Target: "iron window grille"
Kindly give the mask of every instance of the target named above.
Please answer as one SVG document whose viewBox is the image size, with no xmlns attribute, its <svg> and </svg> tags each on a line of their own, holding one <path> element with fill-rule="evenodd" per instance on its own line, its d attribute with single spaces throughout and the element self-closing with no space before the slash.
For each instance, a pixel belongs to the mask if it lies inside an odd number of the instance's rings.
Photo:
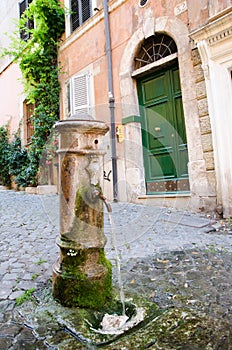
<svg viewBox="0 0 232 350">
<path fill-rule="evenodd" d="M 139 6 L 143 7 L 147 4 L 148 0 L 139 0 Z"/>
<path fill-rule="evenodd" d="M 30 35 L 29 30 L 34 28 L 34 22 L 31 20 L 27 18 L 26 25 L 26 29 L 20 31 L 20 38 L 23 40 L 27 41 L 30 37 Z M 21 18 L 24 12 L 28 9 L 29 5 L 33 0 L 24 0 L 19 3 L 19 17 Z"/>
<path fill-rule="evenodd" d="M 160 33 L 159 33 L 150 37 L 143 42 L 140 48 L 138 53 L 135 58 L 135 69 L 138 69 L 166 57 L 172 54 L 177 53 L 177 47 L 174 40 L 170 37 L 167 35 Z"/>
<path fill-rule="evenodd" d="M 71 32 L 72 32 L 78 28 L 80 26 L 92 16 L 92 0 L 71 0 Z"/>
</svg>

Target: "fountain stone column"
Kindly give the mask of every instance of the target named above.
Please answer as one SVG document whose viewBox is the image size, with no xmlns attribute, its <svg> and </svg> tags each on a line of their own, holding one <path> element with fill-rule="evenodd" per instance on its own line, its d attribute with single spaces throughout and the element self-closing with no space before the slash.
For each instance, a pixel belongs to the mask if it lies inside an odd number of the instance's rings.
<svg viewBox="0 0 232 350">
<path fill-rule="evenodd" d="M 111 296 L 112 282 L 112 271 L 111 264 L 105 256 L 104 247 L 106 243 L 106 238 L 104 234 L 104 223 L 103 198 L 101 186 L 103 179 L 103 159 L 105 152 L 102 147 L 103 138 L 109 128 L 105 123 L 93 120 L 81 120 L 70 119 L 56 123 L 55 129 L 59 131 L 59 148 L 58 152 L 59 158 L 60 182 L 60 235 L 57 240 L 60 251 L 60 256 L 58 260 L 53 266 L 53 297 L 64 306 L 72 307 L 76 306 L 97 309 L 101 308 Z"/>
</svg>

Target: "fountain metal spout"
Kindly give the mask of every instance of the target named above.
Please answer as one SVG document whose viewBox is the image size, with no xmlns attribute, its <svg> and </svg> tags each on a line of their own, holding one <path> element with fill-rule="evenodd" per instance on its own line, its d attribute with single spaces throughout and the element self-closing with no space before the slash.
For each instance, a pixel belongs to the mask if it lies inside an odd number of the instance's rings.
<svg viewBox="0 0 232 350">
<path fill-rule="evenodd" d="M 101 190 L 95 189 L 94 189 L 92 193 L 93 198 L 99 197 L 103 202 L 105 205 L 108 212 L 109 213 L 113 212 L 112 211 L 112 207 L 111 206 L 104 195 L 99 191 Z"/>
</svg>

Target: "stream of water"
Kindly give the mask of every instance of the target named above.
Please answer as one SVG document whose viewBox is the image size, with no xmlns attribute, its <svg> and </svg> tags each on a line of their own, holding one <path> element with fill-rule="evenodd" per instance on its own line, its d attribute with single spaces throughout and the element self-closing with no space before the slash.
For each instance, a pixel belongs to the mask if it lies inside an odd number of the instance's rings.
<svg viewBox="0 0 232 350">
<path fill-rule="evenodd" d="M 108 211 L 109 218 L 111 229 L 112 248 L 114 250 L 116 258 L 116 265 L 118 281 L 119 290 L 120 294 L 120 298 L 122 305 L 122 315 L 125 315 L 125 299 L 123 285 L 121 275 L 121 265 L 120 256 L 117 247 L 116 240 L 115 227 L 113 219 L 113 216 L 111 211 Z"/>
</svg>

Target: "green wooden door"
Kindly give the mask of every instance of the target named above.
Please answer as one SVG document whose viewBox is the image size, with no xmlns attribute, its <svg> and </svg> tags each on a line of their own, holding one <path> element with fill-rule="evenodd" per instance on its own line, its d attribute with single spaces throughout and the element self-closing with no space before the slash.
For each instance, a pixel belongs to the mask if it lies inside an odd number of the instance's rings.
<svg viewBox="0 0 232 350">
<path fill-rule="evenodd" d="M 186 135 L 185 129 L 179 73 L 177 66 L 173 66 L 167 70 L 157 73 L 152 77 L 140 79 L 138 82 L 139 102 L 141 107 L 142 127 L 142 135 L 144 154 L 144 161 L 147 191 L 148 194 L 185 192 L 189 191 L 188 173 L 187 169 L 188 157 Z"/>
</svg>

